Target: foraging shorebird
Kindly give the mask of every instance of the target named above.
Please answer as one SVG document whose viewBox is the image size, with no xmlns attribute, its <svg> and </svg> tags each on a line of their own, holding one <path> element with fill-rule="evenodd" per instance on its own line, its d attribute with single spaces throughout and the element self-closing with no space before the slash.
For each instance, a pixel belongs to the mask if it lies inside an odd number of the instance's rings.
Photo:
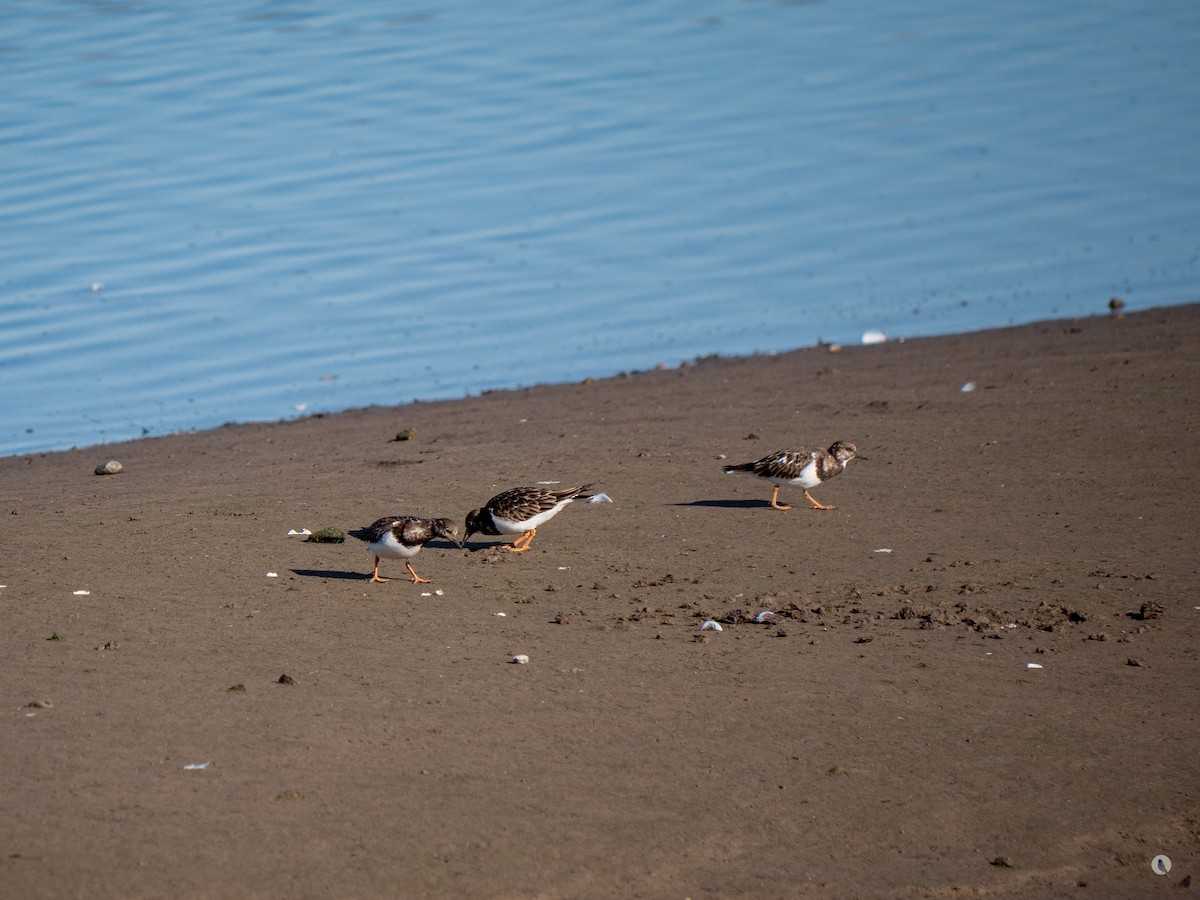
<svg viewBox="0 0 1200 900">
<path fill-rule="evenodd" d="M 350 535 L 365 542 L 368 550 L 374 554 L 374 571 L 370 581 L 374 583 L 386 583 L 389 579 L 379 576 L 379 567 L 381 558 L 403 559 L 414 584 L 429 583 L 428 579 L 419 578 L 409 561 L 434 537 L 446 538 L 461 547 L 456 523 L 446 518 L 431 519 L 409 516 L 392 516 L 382 518 L 365 528 L 349 531 Z"/>
<path fill-rule="evenodd" d="M 856 446 L 852 443 L 837 441 L 826 450 L 814 449 L 792 449 L 778 451 L 753 462 L 728 466 L 724 470 L 726 474 L 747 472 L 775 483 L 770 506 L 779 510 L 787 510 L 792 508 L 778 503 L 778 494 L 781 485 L 796 485 L 802 488 L 805 496 L 815 509 L 830 510 L 836 507 L 821 504 L 810 495 L 809 490 L 841 473 L 852 459 L 867 459 L 858 455 Z"/>
<path fill-rule="evenodd" d="M 517 553 L 527 551 L 539 527 L 576 499 L 589 499 L 590 495 L 586 493 L 593 485 L 585 484 L 575 488 L 556 490 L 535 486 L 512 488 L 490 499 L 484 507 L 467 513 L 464 540 L 475 533 L 490 535 L 521 535 L 512 543 L 505 546 Z"/>
</svg>

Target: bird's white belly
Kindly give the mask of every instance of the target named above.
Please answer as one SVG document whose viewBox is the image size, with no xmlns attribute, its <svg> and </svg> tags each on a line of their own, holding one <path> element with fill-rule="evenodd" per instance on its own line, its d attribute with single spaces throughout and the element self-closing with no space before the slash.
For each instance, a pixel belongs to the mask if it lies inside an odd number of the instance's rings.
<svg viewBox="0 0 1200 900">
<path fill-rule="evenodd" d="M 492 519 L 498 530 L 505 534 L 520 534 L 540 526 L 553 517 L 565 504 L 559 504 L 552 508 L 540 513 L 529 519 L 521 522 L 517 522 L 499 517 L 493 514 Z"/>
<path fill-rule="evenodd" d="M 816 486 L 822 482 L 819 476 L 817 464 L 815 459 L 811 459 L 801 470 L 795 478 L 773 477 L 770 480 L 779 485 L 792 485 L 799 486 L 806 490 Z"/>
<path fill-rule="evenodd" d="M 377 556 L 385 558 L 399 558 L 406 559 L 415 556 L 421 549 L 420 545 L 409 547 L 403 544 L 389 531 L 380 541 L 367 544 L 368 548 Z"/>
</svg>

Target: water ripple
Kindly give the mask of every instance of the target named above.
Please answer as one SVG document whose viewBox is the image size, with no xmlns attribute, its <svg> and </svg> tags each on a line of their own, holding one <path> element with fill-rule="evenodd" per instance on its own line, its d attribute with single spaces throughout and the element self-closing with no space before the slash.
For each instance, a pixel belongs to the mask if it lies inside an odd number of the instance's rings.
<svg viewBox="0 0 1200 900">
<path fill-rule="evenodd" d="M 1060 7 L 1025 1 L 997 5 L 777 3 L 611 3 L 582 9 L 545 2 L 436 4 L 403 14 L 387 3 L 278 5 L 122 3 L 40 5 L 30 0 L 6 5 L 0 120 L 0 453 L 26 452 L 183 429 L 611 373 L 717 352 L 740 353 L 856 338 L 867 328 L 922 335 L 1098 311 L 1116 293 L 1134 308 L 1195 300 L 1198 264 L 1200 8 L 1183 0 Z"/>
</svg>

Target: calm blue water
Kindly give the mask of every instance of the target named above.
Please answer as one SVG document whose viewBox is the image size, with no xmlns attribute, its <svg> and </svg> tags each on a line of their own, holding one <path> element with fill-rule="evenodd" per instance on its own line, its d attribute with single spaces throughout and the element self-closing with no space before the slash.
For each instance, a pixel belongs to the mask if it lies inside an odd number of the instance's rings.
<svg viewBox="0 0 1200 900">
<path fill-rule="evenodd" d="M 867 328 L 910 337 L 1099 312 L 1114 294 L 1134 309 L 1200 299 L 1200 4 L 1194 0 L 970 3 L 932 0 L 800 3 L 736 0 L 443 2 L 76 2 L 0 2 L 0 455 L 361 406 L 460 396 L 487 389 L 598 376 L 708 355 L 783 350 L 824 340 L 855 342 Z"/>
</svg>

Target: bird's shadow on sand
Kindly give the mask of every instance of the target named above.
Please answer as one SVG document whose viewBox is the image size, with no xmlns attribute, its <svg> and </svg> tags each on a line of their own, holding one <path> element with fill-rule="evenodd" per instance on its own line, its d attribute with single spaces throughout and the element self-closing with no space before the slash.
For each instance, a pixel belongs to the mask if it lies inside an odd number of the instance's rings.
<svg viewBox="0 0 1200 900">
<path fill-rule="evenodd" d="M 296 569 L 292 569 L 293 574 L 303 577 L 330 578 L 334 579 L 355 580 L 368 580 L 372 577 L 371 573 L 353 572 L 338 570 Z"/>
<path fill-rule="evenodd" d="M 674 505 L 684 507 L 709 507 L 739 509 L 757 508 L 770 505 L 768 501 L 757 499 L 719 499 L 717 500 L 701 500 L 677 503 Z"/>
<path fill-rule="evenodd" d="M 347 580 L 370 580 L 373 574 L 369 572 L 357 572 L 341 570 L 329 570 L 296 568 L 291 570 L 293 574 L 302 577 L 308 577 Z M 424 545 L 426 549 L 454 550 L 460 549 L 456 544 L 447 540 L 432 540 Z"/>
</svg>

